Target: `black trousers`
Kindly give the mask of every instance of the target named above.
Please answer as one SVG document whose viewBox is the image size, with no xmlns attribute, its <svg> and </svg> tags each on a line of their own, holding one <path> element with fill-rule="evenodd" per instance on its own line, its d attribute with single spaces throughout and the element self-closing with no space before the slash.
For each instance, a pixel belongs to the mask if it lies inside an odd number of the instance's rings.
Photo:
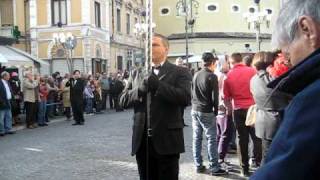
<svg viewBox="0 0 320 180">
<path fill-rule="evenodd" d="M 261 139 L 262 143 L 262 158 L 261 165 L 263 164 L 266 158 L 267 154 L 272 142 L 272 140 L 265 139 Z"/>
<path fill-rule="evenodd" d="M 114 94 L 112 98 L 113 99 L 114 107 L 116 110 L 117 111 L 121 111 L 124 110 L 120 107 L 119 102 L 119 98 L 120 94 Z"/>
<path fill-rule="evenodd" d="M 261 141 L 260 139 L 256 137 L 254 127 L 249 127 L 245 125 L 245 122 L 247 113 L 247 109 L 240 109 L 238 110 L 234 110 L 234 121 L 237 132 L 238 137 L 238 141 L 237 144 L 238 148 L 237 149 L 240 162 L 240 166 L 245 170 L 249 170 L 249 158 L 248 151 L 249 139 L 249 135 L 252 139 L 253 143 L 253 151 L 255 159 L 258 164 L 260 164 L 262 156 Z"/>
<path fill-rule="evenodd" d="M 83 103 L 76 102 L 72 102 L 71 104 L 72 106 L 73 116 L 76 123 L 82 123 L 84 122 L 83 109 Z"/>
<path fill-rule="evenodd" d="M 114 96 L 116 95 L 109 93 L 109 99 L 110 109 L 114 109 L 115 107 Z"/>
<path fill-rule="evenodd" d="M 158 154 L 154 148 L 154 147 L 151 140 L 149 140 L 149 160 L 148 169 L 149 173 L 147 178 L 147 160 L 146 156 L 147 152 L 146 147 L 146 140 L 143 140 L 143 141 L 136 155 L 137 165 L 138 163 L 138 169 L 140 177 L 140 180 L 178 180 L 179 172 L 179 162 L 180 154 L 166 155 L 162 155 Z"/>
<path fill-rule="evenodd" d="M 68 119 L 71 118 L 71 107 L 65 107 L 65 115 Z"/>
<path fill-rule="evenodd" d="M 29 127 L 35 123 L 36 122 L 37 114 L 37 104 L 38 106 L 37 102 L 25 102 L 26 116 L 26 123 L 27 127 Z"/>
</svg>

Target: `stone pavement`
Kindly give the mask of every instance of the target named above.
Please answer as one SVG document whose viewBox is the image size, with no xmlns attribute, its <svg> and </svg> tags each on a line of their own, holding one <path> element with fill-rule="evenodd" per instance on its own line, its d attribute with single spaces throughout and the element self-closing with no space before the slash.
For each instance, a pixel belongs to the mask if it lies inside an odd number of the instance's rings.
<svg viewBox="0 0 320 180">
<path fill-rule="evenodd" d="M 49 126 L 30 130 L 26 129 L 18 131 L 16 135 L 10 135 L 0 138 L 0 180 L 137 180 L 138 176 L 135 158 L 130 156 L 131 141 L 132 111 L 127 111 L 118 113 L 109 111 L 103 114 L 91 116 L 86 116 L 86 126 L 70 126 L 74 122 L 61 120 L 50 124 Z M 205 174 L 201 175 L 195 175 L 192 158 L 192 130 L 190 126 L 185 128 L 186 153 L 182 154 L 180 164 L 180 179 L 185 180 L 242 179 L 236 170 L 224 177 L 213 177 Z M 185 115 L 187 124 L 191 125 L 190 112 L 188 109 Z M 228 160 L 237 165 L 238 161 L 234 155 L 230 155 Z M 203 156 L 206 157 L 206 149 L 202 148 L 204 152 Z"/>
</svg>

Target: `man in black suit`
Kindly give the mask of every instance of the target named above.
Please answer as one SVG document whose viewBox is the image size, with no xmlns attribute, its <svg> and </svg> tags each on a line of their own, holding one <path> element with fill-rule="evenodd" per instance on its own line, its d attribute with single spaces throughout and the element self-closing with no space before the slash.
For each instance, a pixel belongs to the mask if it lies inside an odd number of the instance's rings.
<svg viewBox="0 0 320 180">
<path fill-rule="evenodd" d="M 191 89 L 191 76 L 187 69 L 176 66 L 166 61 L 169 48 L 168 40 L 163 35 L 155 34 L 153 38 L 152 49 L 153 54 L 152 59 L 152 73 L 147 75 L 140 69 L 132 71 L 125 89 L 120 98 L 120 103 L 124 108 L 134 106 L 134 117 L 132 143 L 132 155 L 136 155 L 139 173 L 141 180 L 177 180 L 179 172 L 179 163 L 180 153 L 184 153 L 183 122 L 181 112 L 181 107 L 187 106 L 190 102 L 191 96 L 190 87 Z M 147 116 L 150 121 L 150 126 L 147 128 Z"/>
<path fill-rule="evenodd" d="M 75 122 L 75 123 L 71 125 L 84 125 L 83 109 L 84 105 L 83 98 L 83 93 L 85 86 L 85 82 L 84 80 L 80 78 L 80 72 L 79 70 L 75 70 L 73 73 L 73 78 L 70 78 L 69 82 L 67 82 L 65 86 L 70 87 L 70 97 L 73 114 Z"/>
</svg>

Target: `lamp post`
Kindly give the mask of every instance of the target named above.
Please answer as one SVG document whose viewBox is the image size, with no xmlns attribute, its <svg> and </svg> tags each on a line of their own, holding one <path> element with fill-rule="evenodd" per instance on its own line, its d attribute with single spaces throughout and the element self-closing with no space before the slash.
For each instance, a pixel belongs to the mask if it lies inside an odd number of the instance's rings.
<svg viewBox="0 0 320 180">
<path fill-rule="evenodd" d="M 261 49 L 261 42 L 260 38 L 261 32 L 261 26 L 262 24 L 266 24 L 266 27 L 269 28 L 271 19 L 273 17 L 266 11 L 261 11 L 260 2 L 260 0 L 254 0 L 255 6 L 256 4 L 257 11 L 253 12 L 247 12 L 243 14 L 243 16 L 246 20 L 248 24 L 248 29 L 252 29 L 255 30 L 256 34 L 257 51 L 260 51 Z"/>
<path fill-rule="evenodd" d="M 66 33 L 66 35 L 62 32 L 60 33 L 53 33 L 53 43 L 57 46 L 61 45 L 66 53 L 66 59 L 68 67 L 69 72 L 72 73 L 73 71 L 73 65 L 74 67 L 72 56 L 73 51 L 77 44 L 77 38 L 71 33 L 70 32 Z"/>
<path fill-rule="evenodd" d="M 189 57 L 189 33 L 188 35 L 189 28 L 191 28 L 193 32 L 193 27 L 195 23 L 195 20 L 196 16 L 194 15 L 198 15 L 199 2 L 195 0 L 179 0 L 176 5 L 177 12 L 177 16 L 184 16 L 185 18 L 185 32 L 186 50 L 186 63 L 188 66 L 189 67 L 188 61 Z M 195 13 L 194 11 L 195 8 Z"/>
</svg>

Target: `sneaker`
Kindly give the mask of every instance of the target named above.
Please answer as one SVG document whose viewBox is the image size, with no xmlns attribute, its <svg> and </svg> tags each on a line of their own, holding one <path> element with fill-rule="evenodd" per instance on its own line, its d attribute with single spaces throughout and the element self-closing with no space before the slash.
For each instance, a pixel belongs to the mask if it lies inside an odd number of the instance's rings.
<svg viewBox="0 0 320 180">
<path fill-rule="evenodd" d="M 211 175 L 214 176 L 219 176 L 228 174 L 228 172 L 222 169 L 218 169 L 220 170 L 213 172 L 215 171 L 211 171 Z"/>
<path fill-rule="evenodd" d="M 196 168 L 196 172 L 199 173 L 204 173 L 206 171 L 206 167 L 202 165 L 201 166 L 197 166 Z"/>
<path fill-rule="evenodd" d="M 220 162 L 219 163 L 221 168 L 225 170 L 227 172 L 234 170 L 233 169 L 230 163 L 231 162 L 227 162 L 224 161 Z"/>
</svg>

